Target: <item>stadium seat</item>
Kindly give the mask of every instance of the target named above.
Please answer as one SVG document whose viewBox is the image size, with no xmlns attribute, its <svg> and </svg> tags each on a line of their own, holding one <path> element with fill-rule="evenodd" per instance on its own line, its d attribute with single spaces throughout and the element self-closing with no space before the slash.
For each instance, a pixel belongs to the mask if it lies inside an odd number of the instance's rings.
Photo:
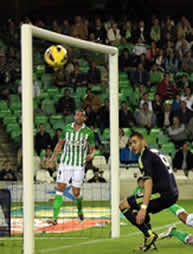
<svg viewBox="0 0 193 254">
<path fill-rule="evenodd" d="M 110 180 L 110 170 L 105 170 L 103 174 L 102 175 L 102 176 L 108 183 Z"/>
<path fill-rule="evenodd" d="M 49 117 L 49 122 L 53 125 L 56 121 L 61 120 L 65 121 L 64 120 L 64 116 L 61 114 L 54 114 Z"/>
<path fill-rule="evenodd" d="M 20 127 L 18 123 L 10 123 L 6 125 L 6 129 L 8 133 L 10 133 L 15 130 L 20 130 Z"/>
<path fill-rule="evenodd" d="M 128 73 L 124 72 L 120 72 L 119 75 L 119 80 L 122 81 L 127 80 L 128 82 Z"/>
<path fill-rule="evenodd" d="M 130 128 L 123 128 L 124 134 L 126 136 L 130 136 L 132 131 Z"/>
<path fill-rule="evenodd" d="M 34 171 L 34 175 L 36 175 L 36 173 L 39 169 L 40 171 L 40 157 L 38 156 L 34 156 L 33 159 L 33 163 L 34 163 L 33 167 Z"/>
<path fill-rule="evenodd" d="M 54 125 L 52 125 L 54 130 L 58 129 L 59 128 L 63 129 L 65 125 L 64 120 L 65 119 L 60 119 L 62 120 L 57 120 L 52 124 Z"/>
<path fill-rule="evenodd" d="M 17 117 L 14 115 L 7 115 L 9 116 L 4 116 L 3 120 L 3 124 L 6 125 L 10 123 L 17 123 Z"/>
<path fill-rule="evenodd" d="M 53 84 L 53 74 L 48 73 L 44 73 L 41 77 L 41 79 L 43 83 L 44 89 L 47 89 L 47 87 L 50 87 L 48 86 Z"/>
<path fill-rule="evenodd" d="M 108 170 L 108 165 L 104 156 L 102 155 L 98 155 L 94 156 L 94 157 L 92 162 L 94 167 L 95 166 L 97 168 L 99 168 L 99 171 L 103 171 Z"/>
<path fill-rule="evenodd" d="M 48 114 L 55 114 L 56 112 L 55 105 L 54 101 L 48 98 L 46 99 L 44 99 L 41 104 L 41 107 L 42 111 Z"/>
<path fill-rule="evenodd" d="M 21 109 L 21 102 L 19 101 L 12 101 L 10 104 L 9 108 L 14 111 L 18 109 Z"/>
<path fill-rule="evenodd" d="M 59 93 L 59 88 L 52 86 L 53 87 L 48 87 L 47 89 L 48 95 L 50 98 L 56 96 L 54 95 Z"/>
<path fill-rule="evenodd" d="M 161 133 L 162 135 L 162 129 L 160 128 L 152 128 L 150 131 L 150 135 L 153 136 L 159 137 L 160 135 Z"/>
<path fill-rule="evenodd" d="M 74 120 L 74 115 L 68 115 L 64 117 L 64 123 L 67 124 L 72 123 Z"/>
<path fill-rule="evenodd" d="M 47 170 L 41 170 L 41 169 L 37 171 L 36 174 L 36 182 L 41 183 L 50 183 L 54 182 L 54 179 L 52 178 Z"/>
<path fill-rule="evenodd" d="M 87 183 L 88 181 L 88 180 L 92 178 L 94 176 L 93 171 L 93 169 L 88 169 L 86 173 L 85 180 Z"/>
<path fill-rule="evenodd" d="M 161 145 L 169 141 L 169 137 L 166 135 L 162 133 L 162 135 L 161 133 L 158 137 L 158 144 Z"/>
<path fill-rule="evenodd" d="M 9 96 L 9 100 L 10 102 L 15 101 L 20 102 L 21 100 L 19 95 L 15 94 L 10 94 Z"/>
<path fill-rule="evenodd" d="M 102 141 L 109 141 L 110 139 L 110 129 L 109 128 L 105 128 L 104 130 L 101 138 L 102 138 Z"/>
<path fill-rule="evenodd" d="M 167 155 L 171 155 L 173 157 L 175 155 L 176 149 L 174 143 L 170 142 L 166 143 L 165 143 L 161 145 L 161 152 L 162 152 Z"/>
<path fill-rule="evenodd" d="M 36 115 L 34 121 L 36 126 L 39 126 L 40 123 L 44 124 L 48 122 L 48 117 L 46 115 L 40 114 L 42 115 Z"/>
</svg>

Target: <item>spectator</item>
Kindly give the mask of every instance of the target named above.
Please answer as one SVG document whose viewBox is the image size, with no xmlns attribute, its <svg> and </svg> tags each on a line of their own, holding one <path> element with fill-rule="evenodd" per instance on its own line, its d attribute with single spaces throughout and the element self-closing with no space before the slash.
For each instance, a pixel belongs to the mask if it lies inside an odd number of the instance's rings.
<svg viewBox="0 0 193 254">
<path fill-rule="evenodd" d="M 77 87 L 86 86 L 87 83 L 86 76 L 81 70 L 80 72 L 80 68 L 78 63 L 74 63 L 74 70 L 71 72 L 70 77 L 70 82 L 72 85 L 75 91 L 76 91 L 76 89 Z"/>
<path fill-rule="evenodd" d="M 110 124 L 109 117 L 110 117 L 109 104 L 109 99 L 106 98 L 104 101 L 104 106 L 101 107 L 99 111 L 100 120 L 99 125 L 99 127 L 102 134 L 105 128 L 109 128 Z"/>
<path fill-rule="evenodd" d="M 120 149 L 125 148 L 128 143 L 129 139 L 129 138 L 127 135 L 126 137 L 122 128 L 119 128 L 119 147 Z"/>
<path fill-rule="evenodd" d="M 150 47 L 147 51 L 146 56 L 147 61 L 151 64 L 155 63 L 156 59 L 156 57 L 158 57 L 160 49 L 157 47 L 156 42 L 152 41 L 151 44 L 151 49 Z"/>
<path fill-rule="evenodd" d="M 163 26 L 162 31 L 162 45 L 165 40 L 167 35 L 168 32 L 170 35 L 171 42 L 172 40 L 173 42 L 176 41 L 176 28 L 173 22 L 169 16 L 166 19 L 165 25 Z"/>
<path fill-rule="evenodd" d="M 120 162 L 124 164 L 135 163 L 139 162 L 138 161 L 139 156 L 135 154 L 129 146 L 129 143 L 127 143 L 125 147 L 121 149 L 120 150 Z"/>
<path fill-rule="evenodd" d="M 66 18 L 64 18 L 63 23 L 62 33 L 65 35 L 69 35 L 71 29 L 71 25 L 69 24 L 69 20 Z"/>
<path fill-rule="evenodd" d="M 158 127 L 162 127 L 163 121 L 163 110 L 162 105 L 163 107 L 159 94 L 155 94 L 154 99 L 152 102 L 152 105 L 153 111 L 155 115 L 156 119 L 156 123 Z"/>
<path fill-rule="evenodd" d="M 119 125 L 122 129 L 123 128 L 133 127 L 135 123 L 135 119 L 131 111 L 129 109 L 128 111 L 128 106 L 126 102 L 124 100 L 121 104 L 121 107 L 119 111 Z"/>
<path fill-rule="evenodd" d="M 139 63 L 137 67 L 136 71 L 132 72 L 131 75 L 131 79 L 133 87 L 135 87 L 141 84 L 143 84 L 148 86 L 150 84 L 149 81 L 149 77 L 148 72 L 144 70 L 143 64 Z"/>
<path fill-rule="evenodd" d="M 141 38 L 137 38 L 139 39 L 137 40 L 135 45 L 133 49 L 133 54 L 138 57 L 139 56 L 143 54 L 146 54 L 147 53 L 147 49 L 145 44 L 143 42 Z"/>
<path fill-rule="evenodd" d="M 60 138 L 62 133 L 62 129 L 61 128 L 57 128 L 54 136 L 52 140 L 52 147 L 51 145 L 52 151 L 54 149 Z"/>
<path fill-rule="evenodd" d="M 164 66 L 165 60 L 165 56 L 164 51 L 165 50 L 161 49 L 160 48 L 159 53 L 156 57 L 155 63 L 157 64 L 159 70 L 161 71 L 165 71 L 164 67 L 166 66 Z"/>
<path fill-rule="evenodd" d="M 67 82 L 67 78 L 66 78 L 67 76 L 65 72 L 65 71 L 64 67 L 62 67 L 58 69 L 54 72 L 53 78 L 53 82 L 55 86 L 60 87 L 65 87 Z"/>
<path fill-rule="evenodd" d="M 155 116 L 153 112 L 149 110 L 148 105 L 149 104 L 145 102 L 143 105 L 143 108 L 138 111 L 140 112 L 137 112 L 136 119 L 137 124 L 139 124 L 139 126 L 144 127 L 149 129 L 152 128 L 155 123 Z"/>
<path fill-rule="evenodd" d="M 105 44 L 106 42 L 107 36 L 106 31 L 102 23 L 100 18 L 98 16 L 95 20 L 95 26 L 92 30 L 93 34 L 94 33 L 96 41 L 99 43 Z"/>
<path fill-rule="evenodd" d="M 83 108 L 86 109 L 88 107 L 90 107 L 91 111 L 95 112 L 96 113 L 98 112 L 101 107 L 101 102 L 99 98 L 97 98 L 99 97 L 93 94 L 91 89 L 89 87 L 87 90 L 87 94 L 84 100 L 83 101 Z"/>
<path fill-rule="evenodd" d="M 119 70 L 122 72 L 128 72 L 131 67 L 133 67 L 133 60 L 134 60 L 132 55 L 129 53 L 129 49 L 128 48 L 124 48 L 123 51 L 119 57 Z"/>
<path fill-rule="evenodd" d="M 88 39 L 88 30 L 87 28 L 82 21 L 82 18 L 79 16 L 75 16 L 74 20 L 74 24 L 71 26 L 70 35 L 71 36 L 81 39 L 86 40 Z"/>
<path fill-rule="evenodd" d="M 94 170 L 94 175 L 90 180 L 89 178 L 88 183 L 105 183 L 106 181 L 102 176 L 102 172 L 98 170 L 100 169 L 95 169 L 97 170 Z"/>
<path fill-rule="evenodd" d="M 153 21 L 153 26 L 151 27 L 150 36 L 151 40 L 157 42 L 155 43 L 159 43 L 159 42 L 161 38 L 161 29 L 159 23 L 159 21 L 156 17 Z"/>
<path fill-rule="evenodd" d="M 181 98 L 179 94 L 177 94 L 172 104 L 172 112 L 176 112 L 176 111 L 180 110 L 181 102 Z"/>
<path fill-rule="evenodd" d="M 45 149 L 49 146 L 47 145 L 51 145 L 51 138 L 49 134 L 45 130 L 44 124 L 41 123 L 39 126 L 39 131 L 35 136 L 35 149 L 39 157 L 40 155 L 40 153 L 42 149 Z"/>
<path fill-rule="evenodd" d="M 185 126 L 187 125 L 189 121 L 193 116 L 193 112 L 188 109 L 185 101 L 181 101 L 181 105 L 179 110 L 175 112 L 175 115 L 177 115 L 181 122 L 181 123 L 185 124 Z"/>
<path fill-rule="evenodd" d="M 183 90 L 185 90 L 185 95 L 183 96 L 181 96 L 181 100 L 186 102 L 186 105 L 189 110 L 193 111 L 192 104 L 193 106 L 193 97 L 190 87 L 187 87 Z"/>
<path fill-rule="evenodd" d="M 143 95 L 143 97 L 140 101 L 140 109 L 144 108 L 143 107 L 143 104 L 146 102 L 148 105 L 149 110 L 152 111 L 153 110 L 152 106 L 152 102 L 153 101 L 149 100 L 149 93 L 147 92 L 146 91 Z"/>
<path fill-rule="evenodd" d="M 172 49 L 168 49 L 168 55 L 165 60 L 165 68 L 166 72 L 173 73 L 177 73 L 179 69 L 179 61 L 175 55 Z"/>
<path fill-rule="evenodd" d="M 51 177 L 53 177 L 53 175 L 56 171 L 57 167 L 57 162 L 55 158 L 55 161 L 54 159 L 51 163 L 50 162 L 48 167 L 48 163 L 50 160 L 52 156 L 52 152 L 51 147 L 47 147 L 47 149 L 46 149 L 44 157 L 41 158 L 40 165 L 41 169 L 44 169 L 48 171 Z"/>
<path fill-rule="evenodd" d="M 17 179 L 16 175 L 11 166 L 10 162 L 8 160 L 4 162 L 2 168 L 0 172 L 0 181 L 17 181 Z"/>
<path fill-rule="evenodd" d="M 156 84 L 160 83 L 163 78 L 163 76 L 160 70 L 158 70 L 158 68 L 157 64 L 153 64 L 152 68 L 150 72 L 150 80 L 151 86 L 158 85 Z"/>
<path fill-rule="evenodd" d="M 163 129 L 167 129 L 171 124 L 172 122 L 173 114 L 171 108 L 171 103 L 170 103 L 166 101 L 164 104 L 163 119 L 162 125 Z"/>
<path fill-rule="evenodd" d="M 116 44 L 120 43 L 121 38 L 120 31 L 117 25 L 117 23 L 113 22 L 111 26 L 112 27 L 108 29 L 107 32 L 107 37 L 109 44 Z"/>
<path fill-rule="evenodd" d="M 188 144 L 186 143 L 184 143 L 179 149 L 176 153 L 173 160 L 173 167 L 174 171 L 181 170 L 183 170 L 186 177 L 187 175 L 188 177 L 189 171 L 193 171 L 193 156 L 192 152 L 190 152 L 188 148 Z"/>
<path fill-rule="evenodd" d="M 193 72 L 193 60 L 192 53 L 193 52 L 189 51 L 187 52 L 186 52 L 185 56 L 182 60 L 182 69 L 184 72 L 191 73 Z"/>
<path fill-rule="evenodd" d="M 130 21 L 126 21 L 126 23 L 124 23 L 122 28 L 121 31 L 121 36 L 125 38 L 127 42 L 130 42 L 132 38 L 132 23 Z"/>
<path fill-rule="evenodd" d="M 157 92 L 160 96 L 161 100 L 164 101 L 167 99 L 171 99 L 175 98 L 177 91 L 174 85 L 174 84 L 169 81 L 169 75 L 167 72 L 164 76 L 164 78 L 160 83 L 158 86 L 157 91 Z"/>
<path fill-rule="evenodd" d="M 179 39 L 176 44 L 176 52 L 178 53 L 180 60 L 183 60 L 184 57 L 189 50 L 190 52 L 190 46 L 188 42 L 186 42 L 188 41 L 183 38 L 185 37 L 183 37 Z"/>
<path fill-rule="evenodd" d="M 133 32 L 133 38 L 135 42 L 138 39 L 140 39 L 140 42 L 143 43 L 148 43 L 149 41 L 149 33 L 145 26 L 145 24 L 143 20 L 140 20 L 138 24 L 138 26 L 136 30 L 134 31 Z"/>
<path fill-rule="evenodd" d="M 185 127 L 185 125 L 184 124 L 180 122 L 180 120 L 178 116 L 173 116 L 172 120 L 172 124 L 168 129 L 168 134 L 171 139 L 175 144 L 178 147 L 182 145 L 185 141 L 187 138 Z"/>
<path fill-rule="evenodd" d="M 96 62 L 92 61 L 90 65 L 90 67 L 88 71 L 88 83 L 89 85 L 96 84 L 100 84 L 101 82 L 101 74 L 100 70 L 96 67 Z"/>
<path fill-rule="evenodd" d="M 64 116 L 74 114 L 75 108 L 75 102 L 74 98 L 72 98 L 70 94 L 70 90 L 69 89 L 65 89 L 64 93 L 64 97 L 61 97 L 58 102 L 56 106 L 56 112 L 59 113 L 66 115 Z"/>
</svg>

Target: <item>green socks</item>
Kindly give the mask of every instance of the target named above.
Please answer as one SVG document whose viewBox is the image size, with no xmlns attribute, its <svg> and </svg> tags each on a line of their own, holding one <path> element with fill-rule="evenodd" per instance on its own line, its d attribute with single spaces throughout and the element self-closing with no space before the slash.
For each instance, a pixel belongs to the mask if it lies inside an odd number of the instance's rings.
<svg viewBox="0 0 193 254">
<path fill-rule="evenodd" d="M 185 209 L 180 206 L 176 204 L 175 204 L 171 206 L 170 205 L 169 209 L 173 214 L 177 215 L 180 210 L 185 211 L 183 210 Z"/>
<path fill-rule="evenodd" d="M 63 195 L 60 195 L 56 194 L 55 197 L 53 205 L 54 217 L 53 215 L 54 219 L 57 219 L 60 211 L 61 205 L 62 207 L 63 199 Z"/>
<path fill-rule="evenodd" d="M 175 229 L 173 229 L 170 234 L 172 236 L 176 236 L 176 238 L 184 243 L 185 243 L 185 241 L 186 237 L 190 234 L 188 233 L 183 232 L 179 231 L 178 231 Z"/>
<path fill-rule="evenodd" d="M 83 198 L 81 197 L 78 199 L 76 199 L 76 204 L 78 211 L 78 215 L 79 217 L 82 213 L 83 215 L 82 208 L 82 202 Z"/>
</svg>

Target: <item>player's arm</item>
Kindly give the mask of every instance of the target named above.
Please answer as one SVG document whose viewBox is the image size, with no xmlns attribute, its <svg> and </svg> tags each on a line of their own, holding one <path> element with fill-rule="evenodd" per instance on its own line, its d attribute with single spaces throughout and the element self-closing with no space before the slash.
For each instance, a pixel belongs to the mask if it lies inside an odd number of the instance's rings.
<svg viewBox="0 0 193 254">
<path fill-rule="evenodd" d="M 142 207 L 147 208 L 149 204 L 150 199 L 152 192 L 152 188 L 153 184 L 152 182 L 152 178 L 147 178 L 149 179 L 144 180 L 144 197 Z"/>
<path fill-rule="evenodd" d="M 95 145 L 89 145 L 87 157 L 86 155 L 86 161 L 88 161 L 92 160 L 95 154 Z"/>
<path fill-rule="evenodd" d="M 62 139 L 60 139 L 56 145 L 52 156 L 50 160 L 50 161 L 54 161 L 54 160 L 60 151 L 61 151 L 65 141 Z"/>
<path fill-rule="evenodd" d="M 88 151 L 86 158 L 86 161 L 88 161 L 92 160 L 95 154 L 95 139 L 94 134 L 95 133 L 91 132 L 89 134 L 88 140 L 89 144 Z"/>
</svg>

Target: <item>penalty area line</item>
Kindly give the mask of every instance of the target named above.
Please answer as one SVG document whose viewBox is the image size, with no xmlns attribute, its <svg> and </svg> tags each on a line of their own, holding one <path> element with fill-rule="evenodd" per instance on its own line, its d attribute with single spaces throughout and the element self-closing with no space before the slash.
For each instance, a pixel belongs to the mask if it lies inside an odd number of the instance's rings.
<svg viewBox="0 0 193 254">
<path fill-rule="evenodd" d="M 47 253 L 61 251 L 59 250 L 65 249 L 77 247 L 84 246 L 96 243 L 98 243 L 106 241 L 116 240 L 127 237 L 132 236 L 138 235 L 142 234 L 142 233 L 138 231 L 138 232 L 129 233 L 129 234 L 121 236 L 120 238 L 112 239 L 113 238 L 103 239 L 93 240 L 87 241 L 80 243 L 68 245 L 64 245 L 59 247 L 46 249 L 39 250 L 38 253 Z M 153 230 L 157 230 L 158 231 L 168 227 L 174 224 L 178 224 L 182 223 L 178 221 L 170 224 L 167 224 L 162 226 L 153 228 Z"/>
</svg>

